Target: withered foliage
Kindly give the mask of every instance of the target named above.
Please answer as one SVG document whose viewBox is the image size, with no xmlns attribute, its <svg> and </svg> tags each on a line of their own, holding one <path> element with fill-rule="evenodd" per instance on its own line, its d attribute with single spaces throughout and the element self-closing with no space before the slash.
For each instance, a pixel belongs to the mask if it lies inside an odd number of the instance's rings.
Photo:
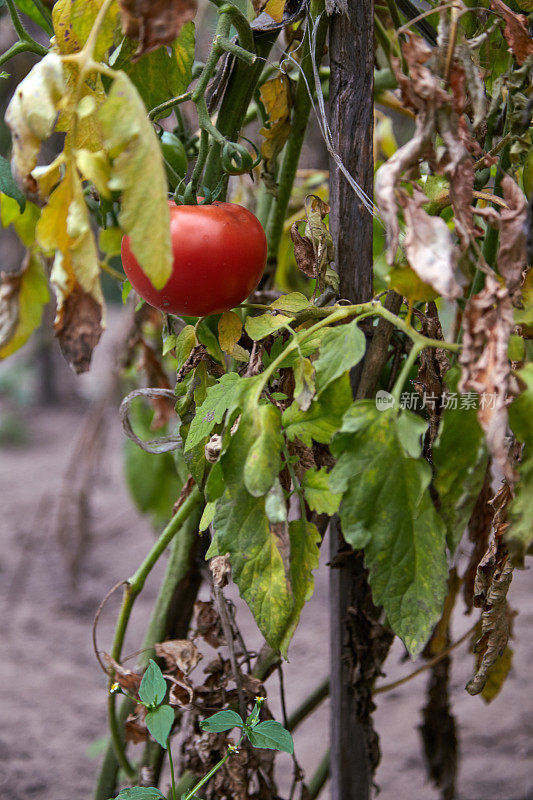
<svg viewBox="0 0 533 800">
<path fill-rule="evenodd" d="M 103 331 L 102 318 L 102 308 L 90 294 L 79 287 L 73 290 L 65 299 L 62 305 L 58 310 L 54 326 L 55 333 L 65 359 L 78 375 L 89 370 L 93 351 L 98 342 Z"/>
<path fill-rule="evenodd" d="M 427 435 L 426 457 L 431 457 L 431 446 L 437 436 L 439 423 L 442 411 L 442 399 L 445 390 L 444 377 L 450 366 L 446 350 L 437 348 L 426 348 L 421 353 L 418 374 L 413 386 L 424 401 L 429 415 L 430 424 Z M 421 331 L 425 336 L 435 339 L 444 339 L 436 305 L 432 300 L 427 304 L 425 313 L 415 310 L 416 316 L 421 320 Z"/>
<path fill-rule="evenodd" d="M 122 26 L 124 34 L 139 41 L 139 47 L 135 55 L 137 58 L 156 49 L 162 45 L 169 45 L 176 39 L 185 23 L 193 19 L 196 14 L 197 8 L 196 0 L 119 0 L 122 22 Z"/>
<path fill-rule="evenodd" d="M 502 0 L 491 0 L 491 8 L 499 14 L 505 21 L 504 35 L 509 45 L 509 47 L 514 54 L 520 66 L 529 56 L 533 54 L 533 40 L 530 34 L 527 15 L 517 14 L 510 9 Z"/>
<path fill-rule="evenodd" d="M 478 419 L 485 433 L 488 446 L 494 461 L 500 468 L 508 481 L 513 482 L 514 473 L 510 462 L 506 440 L 508 416 L 507 410 L 511 395 L 515 389 L 507 353 L 509 337 L 513 327 L 513 313 L 508 291 L 492 275 L 487 275 L 484 289 L 478 294 L 471 297 L 466 307 L 463 320 L 464 328 L 463 346 L 459 359 L 462 366 L 462 375 L 459 387 L 459 392 L 476 391 L 480 396 Z"/>
<path fill-rule="evenodd" d="M 508 506 L 512 496 L 511 490 L 505 483 L 492 502 L 495 512 L 494 522 L 495 528 L 495 536 L 478 567 L 474 589 L 474 605 L 482 609 L 481 622 L 481 635 L 474 647 L 476 658 L 476 673 L 466 686 L 467 691 L 472 695 L 481 693 L 485 687 L 488 671 L 505 652 L 511 632 L 513 613 L 507 602 L 507 595 L 512 579 L 514 568 L 503 540 L 505 531 L 508 526 L 506 519 Z"/>
<path fill-rule="evenodd" d="M 484 484 L 478 497 L 468 524 L 468 537 L 473 546 L 468 563 L 463 576 L 463 597 L 468 614 L 472 611 L 474 602 L 474 587 L 478 567 L 487 549 L 494 515 L 494 509 L 490 502 L 493 496 L 491 484 L 490 468 L 487 468 Z"/>
<path fill-rule="evenodd" d="M 458 761 L 458 743 L 455 719 L 450 709 L 449 682 L 451 663 L 451 656 L 446 656 L 434 665 L 431 669 L 427 690 L 427 700 L 422 712 L 423 721 L 419 728 L 425 757 L 428 776 L 435 787 L 440 790 L 442 800 L 454 800 Z"/>
</svg>

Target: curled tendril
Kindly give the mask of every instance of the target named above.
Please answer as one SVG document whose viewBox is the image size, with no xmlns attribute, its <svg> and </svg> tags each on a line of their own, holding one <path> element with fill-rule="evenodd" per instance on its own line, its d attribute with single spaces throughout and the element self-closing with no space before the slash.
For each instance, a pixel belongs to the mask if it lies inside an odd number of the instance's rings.
<svg viewBox="0 0 533 800">
<path fill-rule="evenodd" d="M 250 140 L 245 139 L 252 147 L 255 152 L 255 159 L 245 146 L 234 142 L 227 142 L 223 147 L 221 155 L 221 164 L 225 173 L 231 175 L 239 175 L 251 172 L 261 161 L 261 157 L 255 145 Z"/>
<path fill-rule="evenodd" d="M 186 187 L 182 194 L 179 191 L 181 184 L 177 188 L 174 194 L 174 200 L 177 205 L 209 205 L 215 202 L 224 186 L 222 180 L 213 191 L 207 187 L 202 185 L 194 187 L 192 180 Z"/>
</svg>

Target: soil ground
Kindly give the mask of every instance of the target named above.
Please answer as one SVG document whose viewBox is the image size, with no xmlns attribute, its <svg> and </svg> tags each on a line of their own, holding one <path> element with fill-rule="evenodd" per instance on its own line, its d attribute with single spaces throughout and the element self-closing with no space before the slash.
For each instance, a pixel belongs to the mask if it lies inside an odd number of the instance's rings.
<svg viewBox="0 0 533 800">
<path fill-rule="evenodd" d="M 109 436 L 99 478 L 91 497 L 90 535 L 75 588 L 55 532 L 60 491 L 73 442 L 88 408 L 87 398 L 98 398 L 109 363 L 109 348 L 104 344 L 97 350 L 93 374 L 79 379 L 66 378 L 63 399 L 73 391 L 85 398 L 54 407 L 21 406 L 20 388 L 0 405 L 4 424 L 20 442 L 3 445 L 0 452 L 2 509 L 0 523 L 0 623 L 1 627 L 0 690 L 2 724 L 0 728 L 0 797 L 9 800 L 68 800 L 90 798 L 105 738 L 105 678 L 92 653 L 91 630 L 93 617 L 103 595 L 114 583 L 132 573 L 150 545 L 153 534 L 148 520 L 138 515 L 123 483 L 121 460 L 122 435 L 116 410 L 110 412 Z M 533 599 L 531 570 L 515 574 L 509 597 L 516 610 L 513 669 L 500 695 L 488 706 L 478 697 L 473 699 L 463 690 L 473 667 L 466 643 L 455 650 L 452 677 L 452 698 L 459 731 L 461 757 L 456 800 L 524 800 L 533 798 L 533 698 L 531 665 L 533 661 Z M 426 778 L 418 731 L 427 673 L 377 698 L 375 721 L 384 755 L 376 778 L 382 800 L 436 800 L 440 796 Z M 290 661 L 285 670 L 287 701 L 290 712 L 328 672 L 328 568 L 324 560 L 318 572 L 314 597 L 305 610 L 290 650 Z M 311 773 L 327 746 L 327 702 L 295 733 L 296 749 L 303 767 Z M 164 565 L 157 566 L 137 604 L 124 652 L 137 650 Z M 414 666 L 403 659 L 403 648 L 396 642 L 385 665 L 386 682 L 410 673 Z M 108 647 L 117 606 L 110 602 L 98 631 L 102 648 Z M 239 616 L 245 638 L 251 648 L 260 641 L 251 615 L 244 609 Z M 291 770 L 289 758 L 280 757 L 280 791 L 285 797 Z M 473 622 L 459 612 L 453 620 L 453 636 L 456 640 Z M 273 713 L 280 718 L 277 678 L 273 677 L 268 685 Z"/>
</svg>

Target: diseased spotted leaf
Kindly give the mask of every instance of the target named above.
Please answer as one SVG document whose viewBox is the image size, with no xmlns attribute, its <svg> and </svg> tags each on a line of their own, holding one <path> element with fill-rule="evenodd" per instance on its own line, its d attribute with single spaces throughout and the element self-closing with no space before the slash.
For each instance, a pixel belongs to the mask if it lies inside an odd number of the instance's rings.
<svg viewBox="0 0 533 800">
<path fill-rule="evenodd" d="M 219 342 L 222 350 L 227 354 L 231 355 L 242 334 L 243 325 L 240 317 L 235 312 L 229 311 L 225 311 L 221 316 L 218 325 Z"/>
<path fill-rule="evenodd" d="M 258 407 L 252 414 L 244 413 L 239 424 L 249 426 L 254 433 L 255 439 L 246 458 L 244 469 L 244 482 L 247 490 L 255 498 L 266 494 L 272 486 L 281 469 L 281 449 L 283 445 L 283 439 L 281 431 L 281 413 L 277 407 L 269 403 Z"/>
<path fill-rule="evenodd" d="M 322 443 L 328 443 L 331 437 L 340 427 L 342 423 L 342 416 L 352 402 L 352 396 L 348 374 L 344 373 L 341 377 L 331 383 L 319 398 L 314 399 L 307 411 L 302 411 L 295 402 L 284 412 L 282 420 L 286 436 L 291 440 L 297 437 L 305 444 L 310 447 L 313 440 Z"/>
<path fill-rule="evenodd" d="M 244 382 L 236 372 L 223 374 L 216 384 L 208 388 L 205 400 L 197 410 L 194 418 L 191 423 L 185 445 L 185 452 L 190 451 L 209 435 L 215 426 L 221 422 L 225 414 L 236 402 L 242 390 Z"/>
<path fill-rule="evenodd" d="M 334 491 L 343 493 L 340 514 L 342 530 L 347 541 L 355 548 L 364 548 L 374 603 L 383 606 L 390 626 L 401 637 L 412 656 L 421 651 L 441 613 L 447 590 L 447 569 L 444 525 L 437 515 L 428 491 L 431 475 L 429 464 L 419 456 L 422 436 L 426 425 L 419 417 L 408 412 L 401 413 L 401 426 L 394 411 L 378 411 L 374 402 L 364 401 L 352 406 L 344 417 L 342 429 L 332 442 L 332 451 L 338 460 L 331 473 L 330 484 Z"/>
</svg>

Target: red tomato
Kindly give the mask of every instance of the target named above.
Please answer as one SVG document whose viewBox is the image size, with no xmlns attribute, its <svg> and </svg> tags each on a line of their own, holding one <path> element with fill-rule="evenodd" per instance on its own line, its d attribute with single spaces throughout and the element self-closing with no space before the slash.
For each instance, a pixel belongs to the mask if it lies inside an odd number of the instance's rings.
<svg viewBox="0 0 533 800">
<path fill-rule="evenodd" d="M 179 315 L 203 316 L 228 310 L 244 301 L 256 287 L 266 264 L 267 246 L 265 233 L 258 219 L 243 206 L 219 201 L 209 205 L 177 205 L 170 200 L 171 238 L 174 259 L 172 273 L 162 290 L 156 290 L 143 272 L 130 248 L 129 236 L 123 238 L 121 250 L 123 267 L 128 279 L 137 293 L 151 305 L 167 313 Z"/>
</svg>

